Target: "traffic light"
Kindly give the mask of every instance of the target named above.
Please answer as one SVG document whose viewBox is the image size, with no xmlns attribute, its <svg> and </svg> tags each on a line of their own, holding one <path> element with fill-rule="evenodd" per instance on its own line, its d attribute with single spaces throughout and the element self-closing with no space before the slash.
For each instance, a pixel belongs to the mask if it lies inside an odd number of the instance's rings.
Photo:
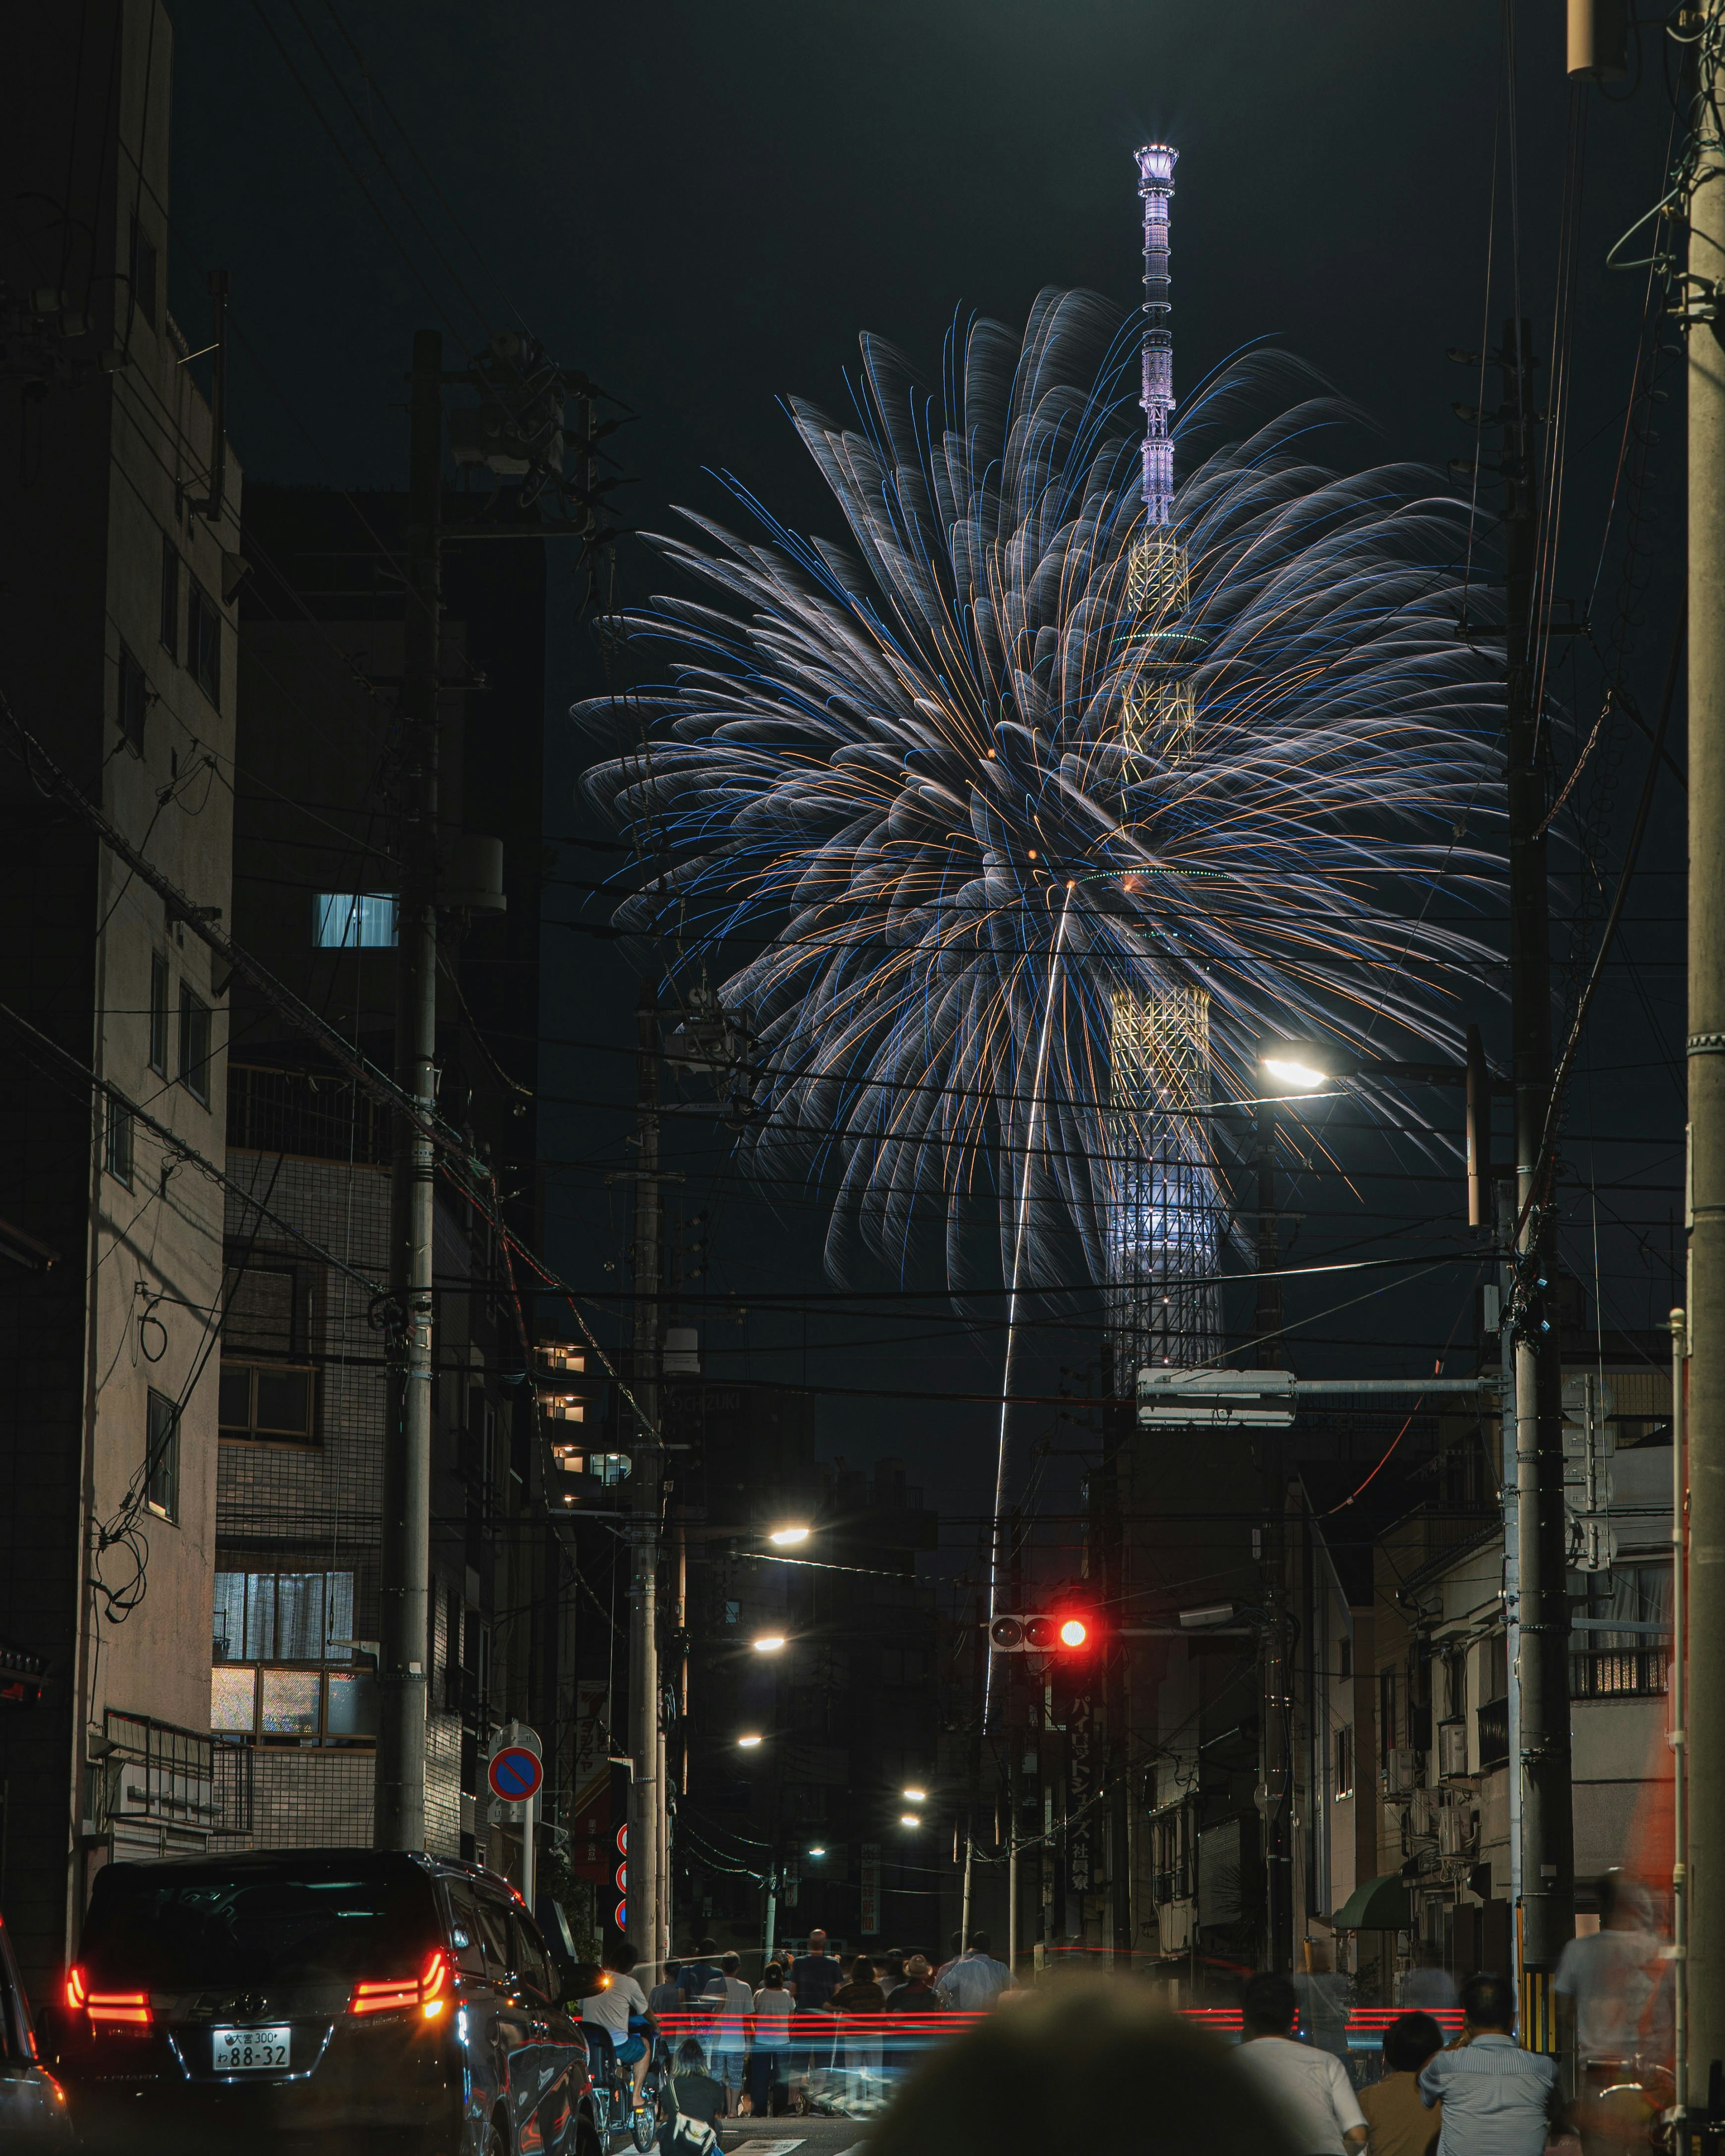
<svg viewBox="0 0 1725 2156">
<path fill-rule="evenodd" d="M 1070 1609 L 1048 1613 L 1003 1614 L 993 1618 L 988 1627 L 990 1650 L 998 1653 L 1081 1654 L 1097 1643 L 1098 1630 L 1089 1613 Z"/>
</svg>

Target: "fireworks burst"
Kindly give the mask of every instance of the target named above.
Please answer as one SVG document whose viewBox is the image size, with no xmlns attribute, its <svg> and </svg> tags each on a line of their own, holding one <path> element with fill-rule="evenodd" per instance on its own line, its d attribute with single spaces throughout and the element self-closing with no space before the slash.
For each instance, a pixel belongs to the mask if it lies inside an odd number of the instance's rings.
<svg viewBox="0 0 1725 2156">
<path fill-rule="evenodd" d="M 760 1040 L 759 1111 L 742 1145 L 763 1176 L 809 1176 L 831 1194 L 827 1261 L 842 1279 L 861 1249 L 901 1265 L 919 1225 L 941 1222 L 953 1290 L 979 1281 L 978 1221 L 998 1235 L 1004 1274 L 1028 1286 L 1110 1276 L 1109 1240 L 1150 1150 L 1173 1143 L 1202 1208 L 1219 1219 L 1216 1101 L 1254 1096 L 1260 1035 L 1318 1029 L 1361 1048 L 1389 1031 L 1455 1053 L 1461 1034 L 1453 994 L 1490 954 L 1430 911 L 1435 880 L 1454 903 L 1496 886 L 1496 859 L 1463 835 L 1480 824 L 1502 710 L 1488 660 L 1458 639 L 1465 511 L 1403 465 L 1339 475 L 1311 461 L 1313 437 L 1349 417 L 1289 359 L 1262 354 L 1232 363 L 1190 401 L 1178 437 L 1186 465 L 1168 543 L 1145 534 L 1132 396 L 1136 330 L 1093 295 L 1045 290 L 1021 336 L 983 320 L 948 341 L 943 396 L 929 396 L 891 346 L 864 338 L 856 424 L 842 428 L 799 401 L 792 416 L 849 526 L 845 546 L 788 533 L 737 488 L 766 535 L 754 542 L 691 513 L 696 537 L 652 542 L 705 596 L 665 596 L 617 624 L 664 685 L 578 709 L 584 718 L 633 729 L 585 784 L 651 868 L 655 886 L 615 916 L 632 932 L 675 932 L 682 964 L 745 950 L 720 993 Z M 1142 1099 L 1121 1101 L 1114 1080 L 1122 1025 L 1153 1080 Z M 1203 1055 L 1182 1029 L 1153 1016 L 1201 1013 Z M 1122 1116 L 1160 1118 L 1159 1132 L 1123 1139 Z"/>
</svg>

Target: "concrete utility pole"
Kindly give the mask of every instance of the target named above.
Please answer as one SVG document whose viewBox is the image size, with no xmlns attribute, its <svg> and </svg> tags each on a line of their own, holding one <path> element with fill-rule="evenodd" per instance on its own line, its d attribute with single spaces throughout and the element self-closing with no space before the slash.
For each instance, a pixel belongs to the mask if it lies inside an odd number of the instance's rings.
<svg viewBox="0 0 1725 2156">
<path fill-rule="evenodd" d="M 1283 1297 L 1279 1268 L 1278 1219 L 1276 1207 L 1276 1149 L 1278 1118 L 1277 1104 L 1271 1099 L 1260 1099 L 1256 1106 L 1257 1270 L 1258 1276 L 1253 1363 L 1260 1370 L 1282 1368 L 1286 1352 L 1281 1334 L 1283 1320 Z"/>
<path fill-rule="evenodd" d="M 440 500 L 443 453 L 442 345 L 438 331 L 415 332 L 410 396 L 410 459 L 401 716 L 402 887 L 397 907 L 396 1083 L 421 1109 L 419 1122 L 397 1116 L 392 1188 L 391 1288 L 398 1328 L 390 1356 L 390 1404 L 383 1462 L 379 1715 L 374 1801 L 375 1844 L 380 1848 L 423 1851 L 425 1837 L 425 1739 L 429 1606 L 430 1455 L 432 1368 L 434 1158 L 427 1128 L 434 1112 L 440 581 Z"/>
<path fill-rule="evenodd" d="M 1532 616 L 1539 496 L 1530 322 L 1507 321 L 1498 362 L 1502 384 L 1510 909 L 1517 1291 L 1514 1369 L 1520 1657 L 1516 1676 L 1521 1717 L 1522 2040 L 1531 2049 L 1551 2048 L 1548 1984 L 1559 1951 L 1574 1933 L 1574 1870 L 1562 1424 L 1562 1342 L 1557 1331 L 1543 1332 L 1543 1281 L 1549 1278 L 1555 1255 L 1548 1188 L 1536 1189 L 1553 1078 L 1546 808 L 1535 690 L 1539 633 Z"/>
<path fill-rule="evenodd" d="M 669 1948 L 663 1908 L 666 1762 L 660 1701 L 657 1589 L 660 1550 L 660 1455 L 658 1440 L 661 1229 L 659 1162 L 660 1029 L 653 983 L 643 980 L 638 1001 L 638 1115 L 633 1278 L 634 1300 L 631 1381 L 639 1413 L 632 1449 L 631 1583 L 629 1591 L 629 1742 L 634 1765 L 630 1787 L 628 1856 L 628 1933 L 639 1962 L 650 1968 L 663 1959 Z"/>
<path fill-rule="evenodd" d="M 1687 2088 L 1677 2092 L 1692 2116 L 1709 2110 L 1709 2079 L 1725 2055 L 1725 157 L 1717 116 L 1725 90 L 1719 0 L 1708 0 L 1694 49 L 1698 74 L 1689 112 L 1701 139 L 1688 207 L 1688 598 L 1689 793 L 1688 966 L 1689 1182 L 1686 1312 L 1689 1595 L 1687 1611 Z"/>
</svg>

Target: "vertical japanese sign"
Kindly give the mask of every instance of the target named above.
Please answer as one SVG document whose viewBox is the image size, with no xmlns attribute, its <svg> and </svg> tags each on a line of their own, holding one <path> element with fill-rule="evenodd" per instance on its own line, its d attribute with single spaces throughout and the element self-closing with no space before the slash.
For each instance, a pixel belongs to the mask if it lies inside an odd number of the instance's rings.
<svg viewBox="0 0 1725 2156">
<path fill-rule="evenodd" d="M 879 1844 L 864 1843 L 861 1846 L 860 1892 L 860 1931 L 864 1937 L 878 1936 L 880 1931 L 880 1849 Z"/>
</svg>

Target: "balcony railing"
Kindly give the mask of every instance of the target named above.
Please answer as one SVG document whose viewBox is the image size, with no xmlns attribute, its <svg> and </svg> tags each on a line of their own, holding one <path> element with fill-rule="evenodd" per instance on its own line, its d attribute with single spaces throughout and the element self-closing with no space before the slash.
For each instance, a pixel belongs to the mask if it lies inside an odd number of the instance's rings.
<svg viewBox="0 0 1725 2156">
<path fill-rule="evenodd" d="M 1661 1696 L 1668 1687 L 1669 1650 L 1663 1647 L 1570 1653 L 1570 1693 L 1573 1699 Z"/>
</svg>

